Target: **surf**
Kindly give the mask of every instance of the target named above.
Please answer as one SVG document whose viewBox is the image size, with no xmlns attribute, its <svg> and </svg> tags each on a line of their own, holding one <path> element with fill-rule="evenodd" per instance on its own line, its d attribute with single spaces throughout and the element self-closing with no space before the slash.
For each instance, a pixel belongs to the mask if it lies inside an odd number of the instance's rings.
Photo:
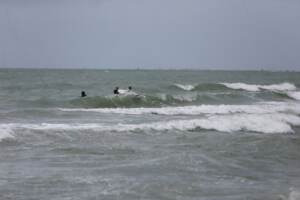
<svg viewBox="0 0 300 200">
<path fill-rule="evenodd" d="M 66 112 L 94 112 L 103 113 L 118 114 L 141 115 L 146 114 L 169 115 L 190 115 L 213 114 L 228 114 L 239 113 L 258 114 L 262 114 L 282 112 L 288 112 L 298 114 L 300 114 L 300 107 L 299 103 L 287 102 L 286 103 L 280 102 L 262 102 L 257 104 L 243 105 L 206 105 L 178 106 L 172 107 L 150 108 L 92 108 L 88 109 L 80 108 L 58 108 L 58 110 Z"/>
<path fill-rule="evenodd" d="M 234 83 L 226 82 L 219 82 L 215 83 L 210 83 L 190 84 L 179 84 L 177 83 L 173 84 L 174 87 L 182 90 L 189 91 L 204 91 L 233 89 L 231 90 L 242 90 L 252 92 L 258 92 L 263 90 L 272 91 L 292 91 L 297 89 L 297 88 L 294 84 L 287 82 L 280 83 L 276 84 L 263 85 L 257 84 L 252 84 L 240 82 L 232 82 Z"/>
<path fill-rule="evenodd" d="M 257 92 L 262 90 L 275 91 L 289 91 L 296 90 L 296 86 L 294 84 L 286 82 L 277 84 L 264 85 L 250 84 L 238 82 L 239 83 L 219 83 L 229 88 L 233 89 L 250 91 L 251 92 Z"/>
<path fill-rule="evenodd" d="M 72 124 L 52 124 L 48 123 L 34 124 L 19 124 L 15 123 L 9 124 L 1 124 L 0 126 L 2 130 L 1 135 L 2 140 L 5 138 L 12 138 L 18 131 L 23 132 L 24 130 L 35 131 L 56 131 L 62 132 L 83 131 L 108 132 L 134 132 L 157 131 L 169 131 L 173 130 L 184 131 L 196 131 L 200 129 L 207 130 L 213 130 L 221 132 L 231 133 L 241 131 L 261 133 L 269 134 L 273 133 L 294 133 L 293 126 L 300 126 L 300 117 L 292 114 L 272 113 L 274 114 L 246 114 L 224 115 L 215 115 L 192 119 L 169 120 L 149 123 L 131 124 L 122 124 L 112 125 L 93 123 L 82 124 L 78 123 Z"/>
</svg>

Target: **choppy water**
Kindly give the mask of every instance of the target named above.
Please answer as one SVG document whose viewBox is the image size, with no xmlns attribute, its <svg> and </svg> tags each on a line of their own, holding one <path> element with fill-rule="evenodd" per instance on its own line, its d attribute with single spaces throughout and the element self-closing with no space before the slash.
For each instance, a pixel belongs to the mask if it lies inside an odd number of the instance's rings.
<svg viewBox="0 0 300 200">
<path fill-rule="evenodd" d="M 127 71 L 109 70 L 10 70 L 1 69 L 0 77 L 0 199 L 58 199 L 183 199 L 187 200 L 192 199 L 267 199 L 300 199 L 300 72 L 276 72 L 200 71 L 169 71 L 131 70 Z M 125 95 L 115 96 L 111 93 L 116 85 L 125 90 L 129 85 L 133 86 L 133 91 L 138 95 Z M 88 96 L 84 98 L 79 97 L 82 90 L 86 91 Z"/>
</svg>

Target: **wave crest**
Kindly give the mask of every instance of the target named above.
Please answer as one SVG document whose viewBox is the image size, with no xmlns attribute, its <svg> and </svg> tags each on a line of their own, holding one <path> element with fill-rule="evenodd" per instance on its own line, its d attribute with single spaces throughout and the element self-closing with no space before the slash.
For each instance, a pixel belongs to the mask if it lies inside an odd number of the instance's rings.
<svg viewBox="0 0 300 200">
<path fill-rule="evenodd" d="M 15 138 L 14 137 L 12 134 L 13 131 L 12 130 L 10 127 L 11 126 L 2 126 L 0 125 L 1 128 L 0 133 L 0 142 L 3 140 L 11 138 Z"/>
<path fill-rule="evenodd" d="M 296 100 L 300 100 L 300 92 L 298 91 L 296 92 L 288 92 L 287 95 L 292 98 Z"/>
<path fill-rule="evenodd" d="M 195 89 L 196 86 L 187 84 L 186 85 L 182 84 L 175 84 L 173 85 L 180 89 L 188 91 L 193 91 L 191 90 Z"/>
<path fill-rule="evenodd" d="M 260 114 L 264 114 L 282 112 L 290 112 L 300 114 L 300 108 L 299 104 L 293 103 L 266 102 L 258 104 L 250 105 L 209 105 L 189 106 L 173 107 L 151 108 L 97 108 L 93 109 L 73 108 L 59 108 L 59 110 L 67 112 L 97 112 L 101 113 L 122 114 L 139 115 L 144 114 L 148 114 L 171 115 L 190 115 L 213 114 L 230 114 L 237 113 Z"/>
<path fill-rule="evenodd" d="M 216 115 L 197 119 L 175 120 L 158 122 L 137 124 L 122 124 L 114 125 L 88 124 L 17 124 L 2 124 L 0 127 L 10 131 L 22 129 L 39 130 L 45 130 L 72 131 L 83 130 L 124 132 L 133 131 L 167 131 L 171 130 L 192 131 L 199 129 L 212 130 L 223 132 L 229 132 L 246 131 L 264 133 L 294 133 L 292 126 L 300 126 L 300 117 L 295 115 L 278 113 L 276 114 L 247 114 L 225 115 Z"/>
<path fill-rule="evenodd" d="M 99 97 L 101 96 L 95 97 L 87 97 L 79 99 L 72 100 L 70 103 L 71 105 L 88 108 L 110 108 L 125 107 L 129 108 L 136 107 L 159 107 L 165 105 L 170 105 L 178 103 L 182 103 L 185 101 L 183 100 L 174 98 L 174 97 L 170 95 L 156 96 L 145 96 L 129 95 L 126 95 L 122 96 L 113 96 Z"/>
<path fill-rule="evenodd" d="M 263 90 L 276 91 L 289 91 L 296 90 L 296 86 L 293 84 L 285 82 L 285 83 L 276 84 L 266 85 L 247 84 L 245 83 L 220 83 L 222 84 L 229 88 L 234 89 L 239 89 L 248 91 L 255 92 L 259 91 L 263 89 Z"/>
</svg>

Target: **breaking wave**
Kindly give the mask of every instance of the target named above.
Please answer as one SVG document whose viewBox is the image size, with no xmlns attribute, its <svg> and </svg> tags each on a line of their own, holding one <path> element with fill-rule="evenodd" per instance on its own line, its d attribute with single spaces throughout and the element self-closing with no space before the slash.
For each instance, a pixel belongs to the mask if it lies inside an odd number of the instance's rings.
<svg viewBox="0 0 300 200">
<path fill-rule="evenodd" d="M 0 133 L 0 142 L 5 139 L 11 138 L 15 138 L 14 137 L 12 134 L 12 130 L 10 126 L 0 125 L 1 128 Z"/>
<path fill-rule="evenodd" d="M 163 121 L 150 123 L 134 124 L 119 124 L 111 126 L 112 125 L 98 124 L 50 124 L 46 123 L 40 124 L 4 124 L 0 125 L 2 129 L 7 131 L 7 135 L 5 132 L 0 133 L 8 136 L 12 132 L 25 129 L 43 131 L 65 131 L 90 130 L 98 132 L 107 132 L 105 131 L 114 132 L 143 131 L 167 131 L 171 130 L 190 131 L 195 131 L 199 129 L 214 130 L 224 132 L 229 132 L 246 131 L 262 133 L 294 133 L 292 126 L 300 126 L 300 118 L 299 116 L 288 114 L 274 113 L 272 114 L 246 114 L 224 115 L 216 115 L 195 119 L 194 119 Z"/>
<path fill-rule="evenodd" d="M 225 83 L 211 83 L 191 84 L 179 84 L 177 83 L 172 85 L 176 88 L 187 91 L 207 91 L 218 90 L 222 91 L 230 89 L 237 90 L 243 90 L 253 92 L 257 92 L 262 90 L 275 91 L 291 91 L 296 90 L 296 86 L 294 84 L 286 82 L 277 84 L 263 85 L 253 84 L 249 84 L 240 82 L 234 83 L 229 83 L 223 82 Z"/>
<path fill-rule="evenodd" d="M 300 190 L 299 189 L 297 190 L 294 188 L 290 188 L 290 192 L 288 198 L 288 200 L 300 200 Z"/>
<path fill-rule="evenodd" d="M 300 100 L 300 92 L 298 91 L 296 92 L 288 92 L 287 95 L 292 98 L 296 100 Z"/>
<path fill-rule="evenodd" d="M 294 84 L 288 83 L 287 82 L 285 83 L 275 84 L 267 85 L 245 84 L 247 83 L 220 83 L 222 84 L 229 88 L 234 89 L 244 90 L 248 91 L 255 92 L 262 90 L 277 91 L 289 91 L 296 90 L 296 86 Z"/>
<path fill-rule="evenodd" d="M 174 84 L 174 86 L 178 87 L 178 88 L 183 90 L 190 91 L 194 89 L 195 89 L 196 86 L 187 84 L 188 85 L 180 84 Z"/>
<path fill-rule="evenodd" d="M 222 84 L 216 83 L 210 83 L 192 84 L 180 84 L 176 83 L 172 85 L 174 88 L 186 91 L 225 91 L 229 89 L 230 88 L 228 88 Z"/>
<path fill-rule="evenodd" d="M 151 108 L 97 108 L 93 109 L 71 108 L 59 108 L 59 110 L 69 112 L 97 112 L 101 113 L 122 114 L 139 115 L 144 114 L 148 114 L 171 115 L 190 115 L 213 114 L 228 114 L 237 113 L 260 114 L 264 114 L 282 112 L 288 112 L 298 114 L 300 114 L 300 105 L 296 103 L 265 102 L 265 103 L 256 104 L 250 105 L 209 105 L 189 106 L 173 107 Z"/>
<path fill-rule="evenodd" d="M 174 94 L 166 94 L 162 93 L 149 95 L 136 95 L 104 96 L 88 97 L 77 99 L 72 100 L 68 102 L 69 103 L 62 106 L 85 108 L 136 108 L 145 107 L 147 108 L 172 106 L 176 106 L 197 105 L 205 103 L 220 103 L 224 101 L 224 99 L 230 100 L 233 99 L 241 102 L 246 99 L 252 97 L 248 97 L 243 94 L 233 94 L 229 92 L 221 92 L 217 93 L 210 92 L 206 93 L 196 93 Z M 285 98 L 289 98 L 286 95 Z"/>
<path fill-rule="evenodd" d="M 179 94 L 164 94 L 142 95 L 113 96 L 104 96 L 88 97 L 77 99 L 72 100 L 67 103 L 62 103 L 61 106 L 65 107 L 88 108 L 92 109 L 93 108 L 152 108 L 171 107 L 178 106 L 176 107 L 192 106 L 190 107 L 206 104 L 218 104 L 226 102 L 230 104 L 256 100 L 258 102 L 263 99 L 270 100 L 278 100 L 291 99 L 300 100 L 299 92 L 293 92 L 275 92 L 268 94 L 246 94 L 242 93 L 222 92 L 193 93 Z M 58 107 L 60 107 L 57 103 Z"/>
<path fill-rule="evenodd" d="M 125 107 L 129 108 L 136 107 L 158 107 L 168 105 L 173 105 L 191 102 L 192 100 L 184 98 L 177 98 L 171 95 L 166 95 L 162 94 L 157 96 L 153 95 L 154 96 L 147 95 L 149 96 L 136 95 L 114 96 L 110 96 L 100 97 L 102 96 L 94 97 L 87 97 L 79 99 L 72 100 L 69 104 L 76 106 L 88 108 L 110 108 Z"/>
</svg>

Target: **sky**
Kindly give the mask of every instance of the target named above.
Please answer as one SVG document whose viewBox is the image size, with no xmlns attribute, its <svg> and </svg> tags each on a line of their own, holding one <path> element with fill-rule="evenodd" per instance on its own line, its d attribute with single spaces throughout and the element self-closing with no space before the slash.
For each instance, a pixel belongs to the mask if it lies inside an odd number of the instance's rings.
<svg viewBox="0 0 300 200">
<path fill-rule="evenodd" d="M 171 69 L 175 68 L 204 69 L 231 69 L 252 70 L 256 69 L 277 70 L 300 70 L 300 0 L 295 0 L 0 0 L 0 67 L 11 68 L 116 68 L 162 68 Z"/>
</svg>

